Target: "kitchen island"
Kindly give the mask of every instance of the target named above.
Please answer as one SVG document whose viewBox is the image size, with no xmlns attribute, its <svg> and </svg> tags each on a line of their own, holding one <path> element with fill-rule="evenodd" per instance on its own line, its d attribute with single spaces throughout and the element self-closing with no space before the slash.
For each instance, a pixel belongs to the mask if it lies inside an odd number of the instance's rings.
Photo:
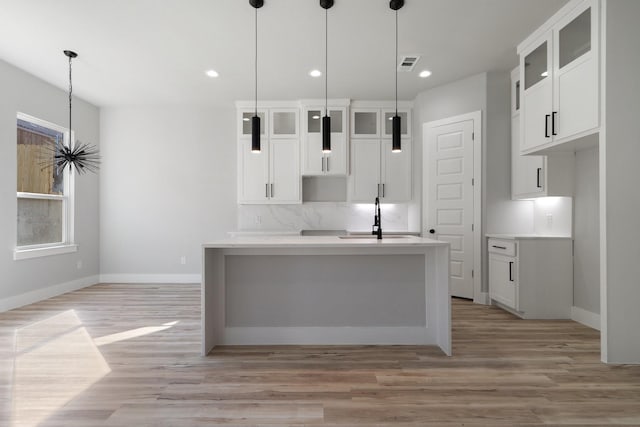
<svg viewBox="0 0 640 427">
<path fill-rule="evenodd" d="M 446 355 L 451 355 L 451 331 L 449 285 L 449 243 L 413 236 L 389 236 L 379 241 L 373 236 L 255 236 L 232 238 L 203 245 L 202 296 L 202 354 L 207 355 L 215 345 L 342 344 L 375 344 L 438 345 Z"/>
</svg>

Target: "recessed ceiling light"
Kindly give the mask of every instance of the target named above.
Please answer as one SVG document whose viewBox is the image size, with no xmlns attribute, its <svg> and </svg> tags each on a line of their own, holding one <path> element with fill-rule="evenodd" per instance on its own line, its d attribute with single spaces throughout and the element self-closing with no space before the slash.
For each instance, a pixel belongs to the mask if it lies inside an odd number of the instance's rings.
<svg viewBox="0 0 640 427">
<path fill-rule="evenodd" d="M 547 77 L 548 75 L 548 71 L 545 71 L 541 73 L 542 78 L 543 77 Z"/>
<path fill-rule="evenodd" d="M 247 122 L 251 120 L 250 119 L 246 117 L 245 118 L 244 116 L 243 121 Z"/>
<path fill-rule="evenodd" d="M 318 120 L 320 119 L 320 116 L 318 115 L 315 115 L 311 117 L 313 118 L 311 119 Z"/>
<path fill-rule="evenodd" d="M 205 74 L 210 77 L 214 78 L 219 76 L 218 72 L 214 70 L 207 70 Z"/>
<path fill-rule="evenodd" d="M 316 69 L 313 70 L 309 72 L 309 74 L 312 77 L 320 77 L 322 74 L 322 72 Z"/>
<path fill-rule="evenodd" d="M 428 77 L 432 74 L 431 71 L 427 70 L 424 70 L 420 72 L 419 77 L 423 78 L 427 78 Z"/>
</svg>

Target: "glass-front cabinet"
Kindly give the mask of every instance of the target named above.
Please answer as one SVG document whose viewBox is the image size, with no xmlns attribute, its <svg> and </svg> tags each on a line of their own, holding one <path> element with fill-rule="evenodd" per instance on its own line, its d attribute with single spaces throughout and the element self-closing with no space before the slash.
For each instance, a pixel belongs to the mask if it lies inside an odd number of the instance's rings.
<svg viewBox="0 0 640 427">
<path fill-rule="evenodd" d="M 598 20 L 600 1 L 596 0 L 571 1 L 542 27 L 549 29 L 540 35 L 530 37 L 518 46 L 518 52 L 520 56 L 520 80 L 524 84 L 520 92 L 522 96 L 521 145 L 521 152 L 528 154 L 585 136 L 598 131 L 599 127 L 599 51 L 598 47 L 599 27 Z"/>
<path fill-rule="evenodd" d="M 347 174 L 347 139 L 347 109 L 346 102 L 341 105 L 330 105 L 339 101 L 331 101 L 328 108 L 331 121 L 331 152 L 324 152 L 322 145 L 322 118 L 325 114 L 325 106 L 315 103 L 309 104 L 303 103 L 302 114 L 303 120 L 302 154 L 302 174 L 306 176 L 321 176 L 325 175 L 336 176 L 343 176 Z"/>
</svg>

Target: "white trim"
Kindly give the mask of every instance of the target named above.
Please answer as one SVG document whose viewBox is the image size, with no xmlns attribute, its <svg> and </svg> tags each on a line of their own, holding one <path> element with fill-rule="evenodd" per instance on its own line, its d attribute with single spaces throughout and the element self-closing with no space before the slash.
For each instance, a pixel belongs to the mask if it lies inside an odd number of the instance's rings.
<svg viewBox="0 0 640 427">
<path fill-rule="evenodd" d="M 100 283 L 174 283 L 178 284 L 197 283 L 201 283 L 201 274 L 100 274 Z"/>
<path fill-rule="evenodd" d="M 427 213 L 424 208 L 425 200 L 428 200 L 428 195 L 429 187 L 424 185 L 424 176 L 427 169 L 427 163 L 428 149 L 424 148 L 425 139 L 427 134 L 426 129 L 463 121 L 472 120 L 473 124 L 474 140 L 474 158 L 473 162 L 474 170 L 474 185 L 473 189 L 474 193 L 474 229 L 473 233 L 474 243 L 474 277 L 473 281 L 474 291 L 474 303 L 481 304 L 489 304 L 489 299 L 486 294 L 482 290 L 482 279 L 483 275 L 482 268 L 482 198 L 482 147 L 483 143 L 482 136 L 482 110 L 472 112 L 429 122 L 423 124 L 423 184 L 422 221 L 424 226 Z"/>
<path fill-rule="evenodd" d="M 607 287 L 607 205 L 606 164 L 607 131 L 606 120 L 606 50 L 606 12 L 607 0 L 603 0 L 600 9 L 600 56 L 600 101 L 601 109 L 600 113 L 601 123 L 599 142 L 599 212 L 600 222 L 599 226 L 600 230 L 599 242 L 600 260 L 600 320 L 601 342 L 601 361 L 608 364 L 608 329 L 607 316 L 608 310 Z"/>
<path fill-rule="evenodd" d="M 62 254 L 70 253 L 78 251 L 78 244 L 59 244 L 57 245 L 51 246 L 29 247 L 25 246 L 14 249 L 14 260 L 20 260 L 29 259 Z"/>
<path fill-rule="evenodd" d="M 221 345 L 291 345 L 295 344 L 302 345 L 336 345 L 341 344 L 376 345 L 410 345 L 433 344 L 433 340 L 429 335 L 429 331 L 424 326 L 388 327 L 347 327 L 225 327 Z"/>
<path fill-rule="evenodd" d="M 577 322 L 594 329 L 600 330 L 600 315 L 572 305 L 571 310 L 571 319 Z"/>
<path fill-rule="evenodd" d="M 34 303 L 63 294 L 69 292 L 84 288 L 99 283 L 97 274 L 96 275 L 86 277 L 55 285 L 14 296 L 2 299 L 0 299 L 0 312 L 6 311 Z"/>
</svg>

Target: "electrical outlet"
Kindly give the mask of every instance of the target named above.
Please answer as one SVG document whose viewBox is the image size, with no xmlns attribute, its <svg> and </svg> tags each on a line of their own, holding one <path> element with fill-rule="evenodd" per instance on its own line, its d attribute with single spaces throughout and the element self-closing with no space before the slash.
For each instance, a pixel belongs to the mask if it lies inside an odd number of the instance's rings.
<svg viewBox="0 0 640 427">
<path fill-rule="evenodd" d="M 551 213 L 547 213 L 546 216 L 547 225 L 548 227 L 552 227 L 553 223 L 553 215 Z"/>
<path fill-rule="evenodd" d="M 259 225 L 260 223 L 261 225 L 261 217 L 260 215 L 256 215 L 255 218 L 255 224 Z"/>
<path fill-rule="evenodd" d="M 187 261 L 186 256 L 181 256 L 180 261 L 180 262 L 182 265 L 186 265 Z"/>
<path fill-rule="evenodd" d="M 82 260 L 78 260 L 76 263 L 76 266 L 78 270 L 80 270 L 84 267 L 83 266 Z"/>
</svg>

